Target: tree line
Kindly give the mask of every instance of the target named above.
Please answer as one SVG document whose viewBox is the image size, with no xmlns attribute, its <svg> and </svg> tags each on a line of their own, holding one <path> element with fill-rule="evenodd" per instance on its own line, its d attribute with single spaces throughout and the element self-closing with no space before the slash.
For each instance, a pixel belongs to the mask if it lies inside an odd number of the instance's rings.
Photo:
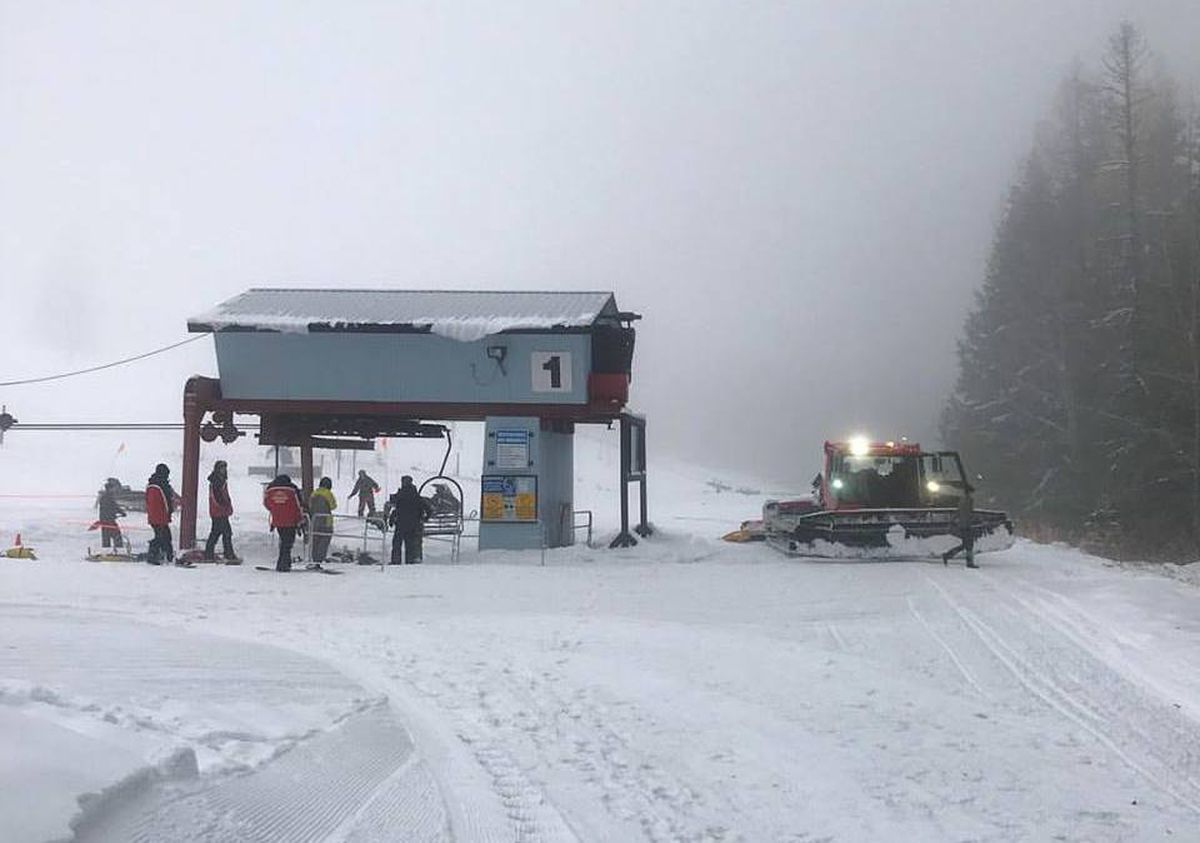
<svg viewBox="0 0 1200 843">
<path fill-rule="evenodd" d="M 944 440 L 961 450 L 972 469 L 984 474 L 980 500 L 1008 507 L 1028 533 L 1067 540 L 1119 557 L 1195 560 L 1200 550 L 1200 120 L 1195 103 L 1186 104 L 1175 81 L 1156 63 L 1141 32 L 1125 22 L 1110 37 L 1098 66 L 1076 65 L 1066 77 L 1018 175 L 996 230 L 983 282 L 959 344 L 959 377 L 941 419 Z"/>
</svg>

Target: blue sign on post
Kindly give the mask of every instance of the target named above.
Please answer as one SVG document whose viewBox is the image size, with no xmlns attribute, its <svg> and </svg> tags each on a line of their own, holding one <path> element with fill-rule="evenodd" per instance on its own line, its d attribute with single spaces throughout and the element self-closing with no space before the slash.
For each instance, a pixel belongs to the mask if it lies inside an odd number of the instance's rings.
<svg viewBox="0 0 1200 843">
<path fill-rule="evenodd" d="M 495 453 L 494 464 L 497 469 L 520 470 L 526 470 L 531 466 L 529 445 L 530 433 L 526 430 L 498 430 L 495 437 Z"/>
</svg>

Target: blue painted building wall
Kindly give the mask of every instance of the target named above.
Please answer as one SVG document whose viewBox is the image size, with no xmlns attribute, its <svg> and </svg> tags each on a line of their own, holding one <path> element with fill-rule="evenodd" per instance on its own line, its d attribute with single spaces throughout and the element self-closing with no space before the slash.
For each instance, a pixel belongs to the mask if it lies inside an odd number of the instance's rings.
<svg viewBox="0 0 1200 843">
<path fill-rule="evenodd" d="M 497 334 L 469 344 L 431 334 L 217 332 L 215 342 L 222 392 L 226 399 L 267 399 L 401 402 L 587 404 L 587 376 L 591 366 L 591 336 L 583 333 Z M 553 388 L 544 365 L 553 354 L 569 364 L 558 373 L 558 388 Z M 503 368 L 487 354 L 488 347 L 505 347 Z"/>
</svg>

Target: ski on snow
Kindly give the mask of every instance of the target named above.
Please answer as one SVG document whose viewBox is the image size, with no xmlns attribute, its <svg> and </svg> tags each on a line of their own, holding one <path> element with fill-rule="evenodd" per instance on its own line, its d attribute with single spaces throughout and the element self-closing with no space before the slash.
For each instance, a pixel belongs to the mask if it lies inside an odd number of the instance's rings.
<svg viewBox="0 0 1200 843">
<path fill-rule="evenodd" d="M 322 567 L 301 567 L 293 568 L 287 571 L 279 571 L 275 568 L 267 566 L 255 566 L 255 570 L 279 573 L 318 573 L 328 575 L 342 575 L 344 572 L 327 569 Z"/>
</svg>

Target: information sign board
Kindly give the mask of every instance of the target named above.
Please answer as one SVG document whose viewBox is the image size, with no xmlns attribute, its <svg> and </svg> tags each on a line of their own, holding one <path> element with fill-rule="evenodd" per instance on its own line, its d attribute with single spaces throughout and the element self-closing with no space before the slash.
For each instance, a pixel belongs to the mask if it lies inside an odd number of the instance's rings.
<svg viewBox="0 0 1200 843">
<path fill-rule="evenodd" d="M 515 523 L 537 522 L 537 476 L 507 475 L 485 475 L 481 481 L 481 520 L 488 522 Z"/>
<path fill-rule="evenodd" d="M 497 430 L 495 437 L 495 455 L 494 464 L 497 469 L 517 470 L 524 471 L 530 467 L 530 432 L 526 430 Z"/>
</svg>

